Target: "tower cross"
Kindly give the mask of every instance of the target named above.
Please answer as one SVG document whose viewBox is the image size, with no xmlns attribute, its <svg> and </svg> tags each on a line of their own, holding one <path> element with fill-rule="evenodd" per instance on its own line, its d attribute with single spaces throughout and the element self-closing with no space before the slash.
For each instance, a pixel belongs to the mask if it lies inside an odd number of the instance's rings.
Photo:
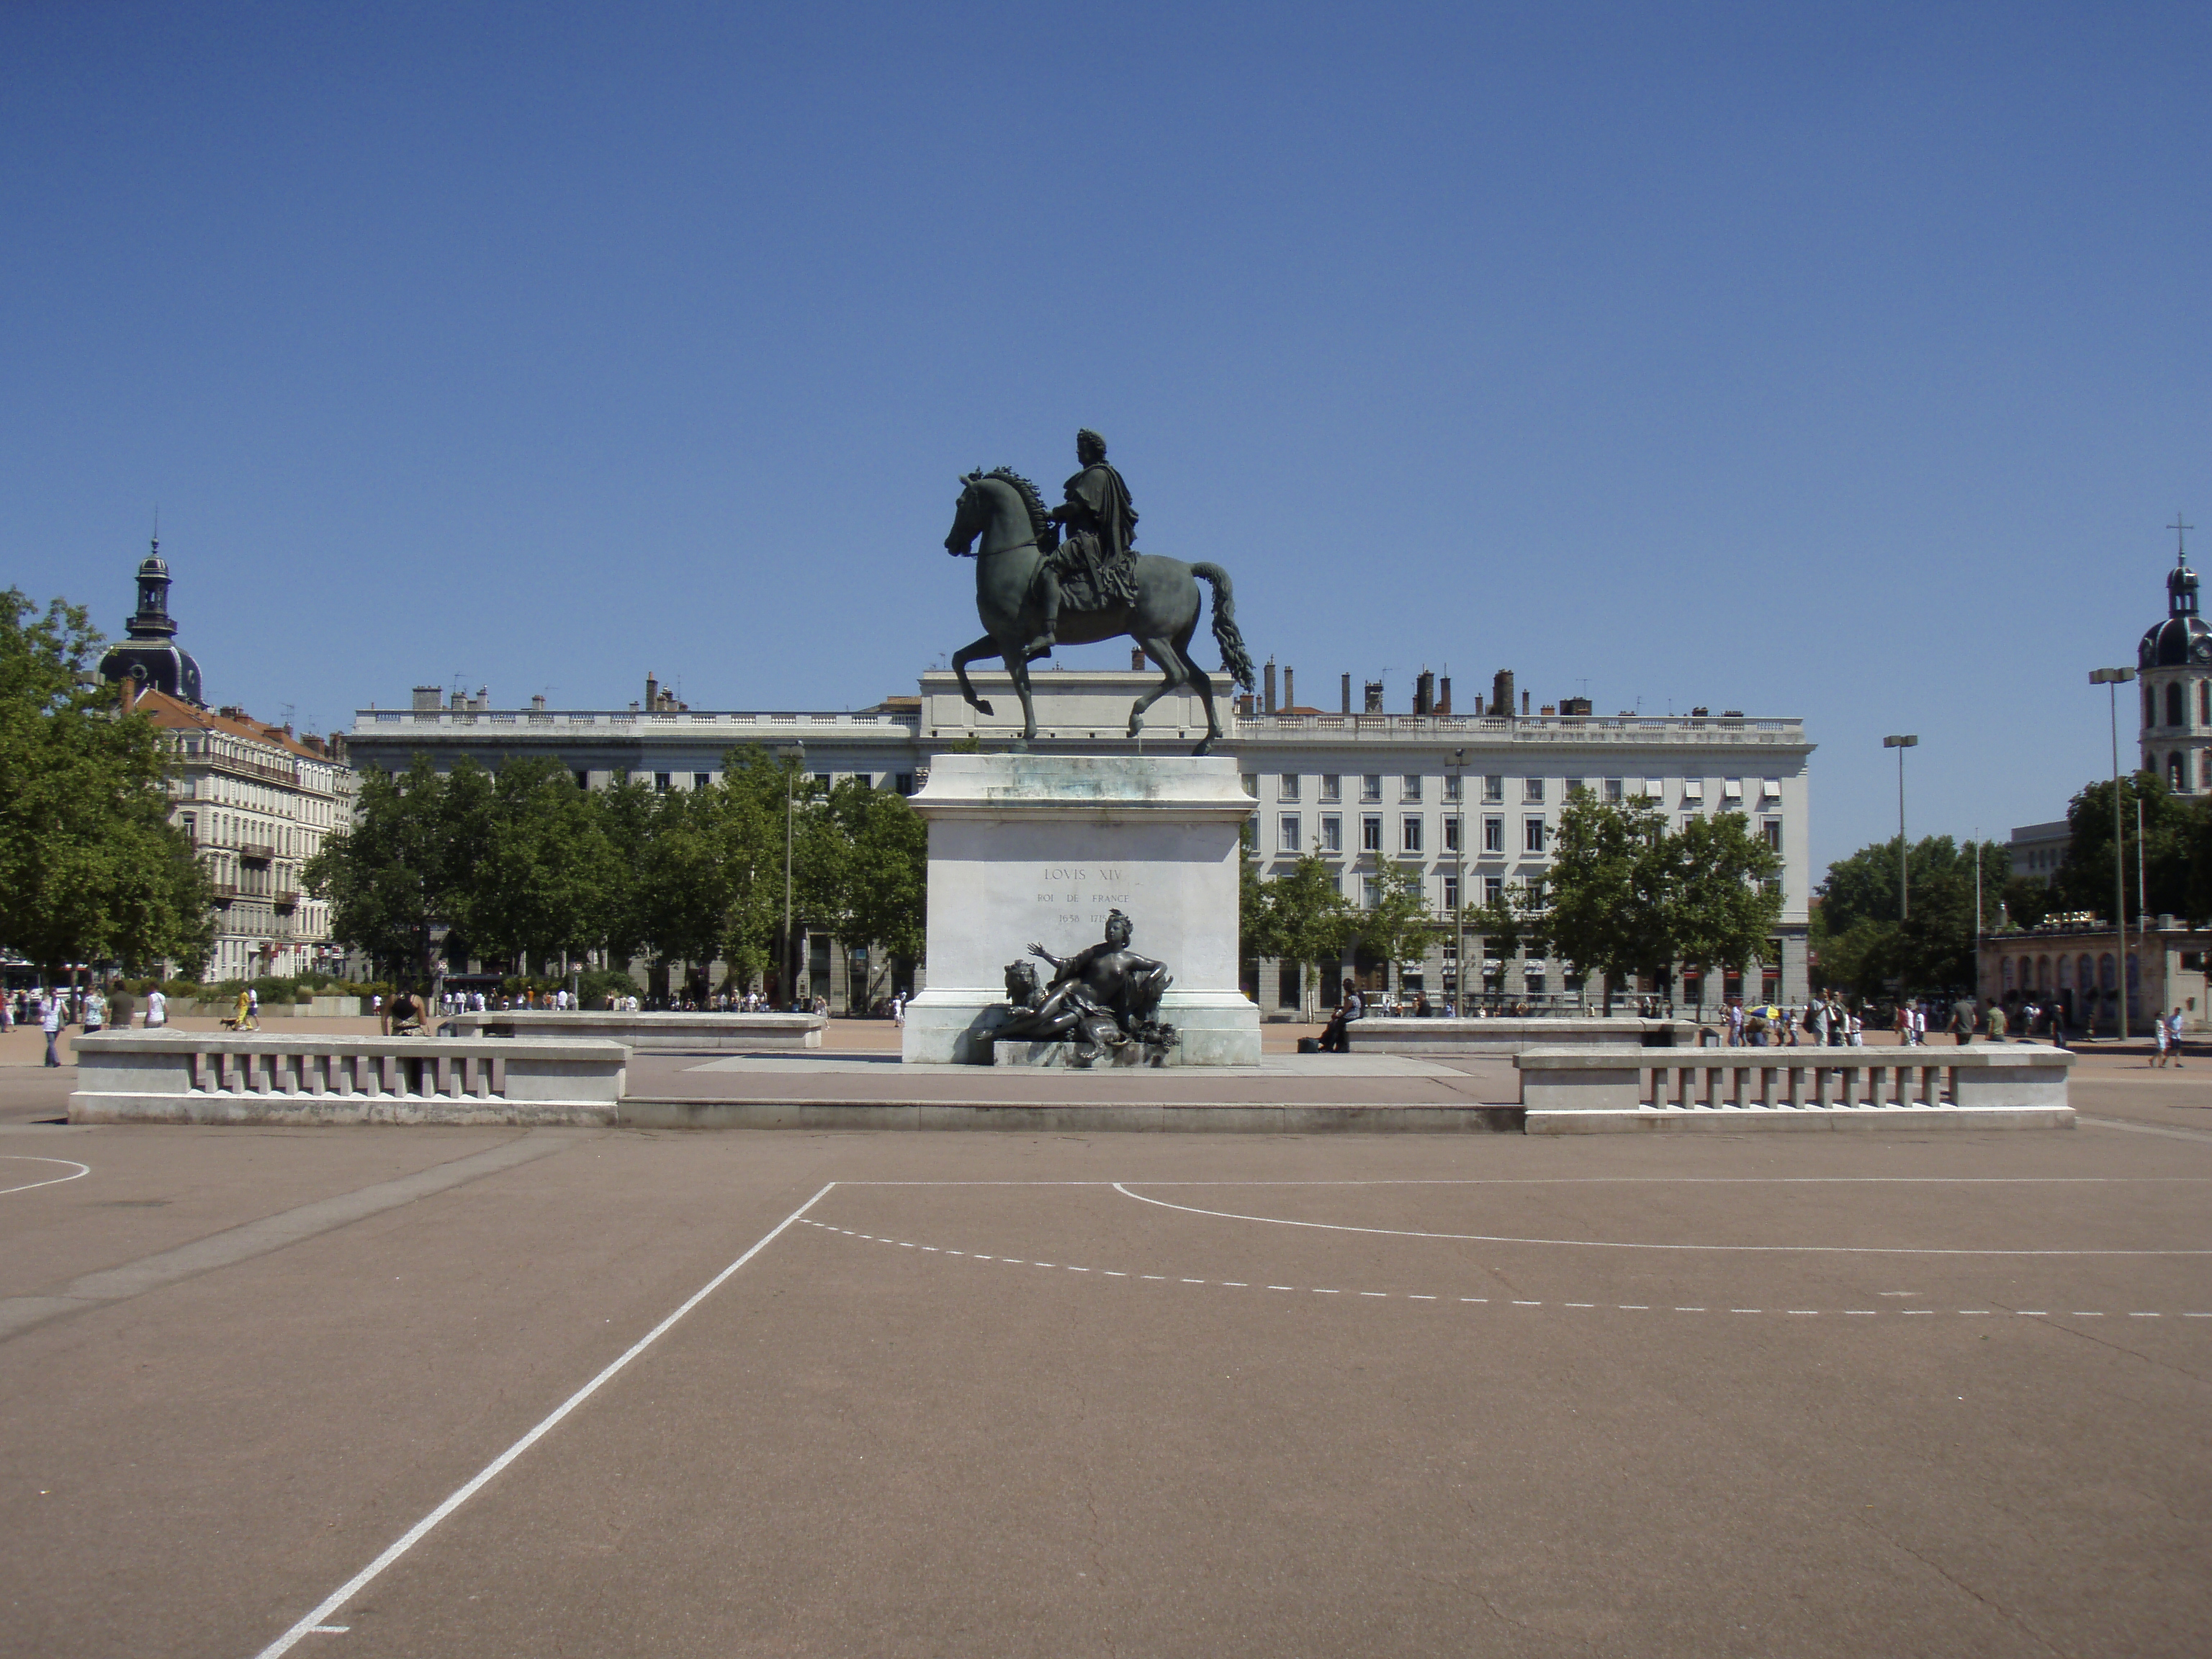
<svg viewBox="0 0 2212 1659">
<path fill-rule="evenodd" d="M 2176 530 L 2178 544 L 2178 561 L 2185 562 L 2185 532 L 2196 527 L 2183 521 L 2181 514 L 2178 510 L 2175 522 L 2166 527 Z"/>
</svg>

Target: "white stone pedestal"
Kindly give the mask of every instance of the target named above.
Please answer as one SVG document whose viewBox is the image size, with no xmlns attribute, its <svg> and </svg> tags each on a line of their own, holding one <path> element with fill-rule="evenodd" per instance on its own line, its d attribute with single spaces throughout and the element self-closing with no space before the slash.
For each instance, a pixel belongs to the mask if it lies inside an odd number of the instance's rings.
<svg viewBox="0 0 2212 1659">
<path fill-rule="evenodd" d="M 1242 827 L 1254 810 L 1232 757 L 939 754 L 925 787 L 910 799 L 930 830 L 926 988 L 907 1006 L 902 1054 L 907 1062 L 993 1063 L 992 1005 L 1005 1003 L 1004 968 L 1036 942 L 1062 958 L 1102 940 L 1108 912 L 1119 908 L 1133 924 L 1133 950 L 1164 963 L 1174 980 L 1159 1014 L 1179 1032 L 1170 1065 L 1215 1066 L 1257 1064 L 1261 1054 L 1259 1010 L 1237 988 L 1238 876 Z"/>
</svg>

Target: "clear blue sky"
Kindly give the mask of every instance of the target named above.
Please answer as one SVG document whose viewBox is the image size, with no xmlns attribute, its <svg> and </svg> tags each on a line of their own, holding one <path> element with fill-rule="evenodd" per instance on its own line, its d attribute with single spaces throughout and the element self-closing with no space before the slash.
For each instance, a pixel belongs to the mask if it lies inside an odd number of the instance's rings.
<svg viewBox="0 0 2212 1659">
<path fill-rule="evenodd" d="M 959 471 L 1008 463 L 1056 488 L 1079 423 L 1104 431 L 1143 514 L 1140 546 L 1228 565 L 1255 653 L 1297 667 L 1302 701 L 1332 702 L 1339 673 L 1385 678 L 1395 708 L 1425 664 L 1469 694 L 1508 665 L 1541 702 L 1587 690 L 1601 709 L 1727 707 L 1803 716 L 1814 738 L 1814 849 L 1823 864 L 1894 825 L 1889 731 L 1915 731 L 1914 830 L 1966 834 L 2050 817 L 2109 763 L 2104 697 L 2084 683 L 2160 614 L 2177 507 L 2212 529 L 2207 372 L 2209 10 L 2201 5 L 1283 6 L 17 3 L 0 28 L 0 581 L 82 600 L 118 634 L 156 502 L 184 630 L 215 699 L 322 728 L 422 681 L 486 683 L 496 704 L 626 705 L 652 669 L 698 707 L 864 706 L 975 635 L 971 567 L 941 552 Z"/>
</svg>

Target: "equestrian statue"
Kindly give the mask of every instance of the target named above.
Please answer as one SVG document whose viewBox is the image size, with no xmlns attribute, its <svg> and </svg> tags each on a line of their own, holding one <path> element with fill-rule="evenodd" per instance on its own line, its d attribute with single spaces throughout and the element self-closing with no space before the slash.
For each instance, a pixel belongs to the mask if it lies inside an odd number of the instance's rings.
<svg viewBox="0 0 2212 1659">
<path fill-rule="evenodd" d="M 1144 713 L 1163 696 L 1188 686 L 1206 709 L 1208 732 L 1193 752 L 1204 755 L 1224 733 L 1209 676 L 1191 663 L 1188 648 L 1200 615 L 1200 578 L 1213 588 L 1212 631 L 1233 684 L 1251 690 L 1254 666 L 1235 623 L 1232 586 L 1226 571 L 1212 562 L 1191 562 L 1133 550 L 1137 515 L 1120 473 L 1107 461 L 1104 439 L 1085 428 L 1076 438 L 1080 471 L 1066 483 L 1063 505 L 1047 510 L 1034 483 L 1006 467 L 964 474 L 946 551 L 977 558 L 977 605 L 986 635 L 952 654 L 951 662 L 967 702 L 988 715 L 993 706 L 977 695 L 967 674 L 969 663 L 997 656 L 1006 667 L 1023 707 L 1024 744 L 1038 734 L 1027 665 L 1063 643 L 1082 645 L 1127 635 L 1163 672 L 1164 680 L 1132 706 L 1127 729 L 1133 738 L 1142 730 Z"/>
</svg>

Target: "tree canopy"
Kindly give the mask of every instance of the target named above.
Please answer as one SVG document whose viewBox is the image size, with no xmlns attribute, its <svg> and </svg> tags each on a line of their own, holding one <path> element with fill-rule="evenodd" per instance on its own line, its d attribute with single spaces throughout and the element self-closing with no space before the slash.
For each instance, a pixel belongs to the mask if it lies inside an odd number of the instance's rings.
<svg viewBox="0 0 2212 1659">
<path fill-rule="evenodd" d="M 101 641 L 83 610 L 56 599 L 41 613 L 20 589 L 0 592 L 0 945 L 52 972 L 69 963 L 115 958 L 134 965 L 172 957 L 196 974 L 212 945 L 212 890 L 186 836 L 169 823 L 167 757 L 158 732 L 144 717 L 119 714 L 114 688 L 92 678 L 88 671 Z"/>
<path fill-rule="evenodd" d="M 1956 843 L 1948 836 L 1930 836 L 1912 844 L 1905 860 L 1910 917 L 1900 917 L 1899 842 L 1896 838 L 1866 847 L 1832 865 L 1820 886 L 1810 936 L 1814 983 L 1867 996 L 1972 987 L 1976 981 L 1976 864 L 1979 862 L 1982 929 L 1988 932 L 1998 925 L 1998 902 L 2011 877 L 2009 854 L 2001 843 Z"/>
<path fill-rule="evenodd" d="M 741 983 L 771 967 L 783 916 L 787 793 L 793 807 L 790 880 L 798 919 L 836 933 L 850 948 L 877 942 L 891 956 L 919 956 L 925 915 L 927 830 L 903 798 L 852 778 L 825 792 L 792 762 L 750 747 L 729 753 L 721 781 L 703 788 L 659 792 L 632 778 L 592 792 L 550 759 L 509 760 L 493 774 L 465 758 L 442 775 L 420 757 L 404 774 L 364 776 L 356 823 L 331 838 L 303 873 L 311 890 L 331 901 L 333 934 L 384 963 L 428 976 L 440 941 L 451 934 L 478 957 L 515 963 L 599 952 L 617 965 L 640 954 L 660 963 L 724 962 Z"/>
</svg>

